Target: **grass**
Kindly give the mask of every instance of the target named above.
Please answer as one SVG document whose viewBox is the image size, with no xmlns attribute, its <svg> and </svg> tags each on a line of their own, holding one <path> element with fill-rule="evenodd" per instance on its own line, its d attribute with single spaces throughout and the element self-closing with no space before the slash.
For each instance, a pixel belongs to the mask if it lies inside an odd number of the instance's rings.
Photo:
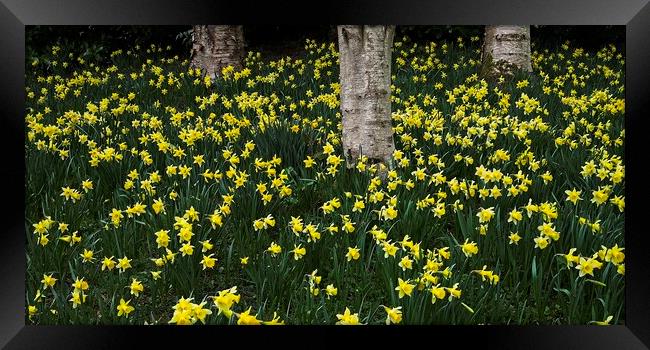
<svg viewBox="0 0 650 350">
<path fill-rule="evenodd" d="M 399 37 L 393 49 L 392 101 L 396 167 L 383 182 L 376 176 L 376 167 L 363 162 L 348 170 L 342 160 L 337 55 L 334 44 L 308 41 L 299 57 L 270 60 L 250 51 L 243 72 L 226 71 L 224 77 L 210 82 L 188 70 L 187 59 L 171 55 L 164 46 L 137 47 L 111 52 L 98 63 L 64 47 L 52 47 L 49 53 L 27 65 L 25 220 L 27 266 L 25 295 L 29 324 L 143 324 L 190 323 L 227 324 L 269 321 L 276 315 L 289 324 L 332 324 L 336 322 L 384 324 L 387 316 L 383 306 L 402 309 L 392 323 L 417 324 L 590 324 L 611 318 L 610 323 L 624 323 L 624 190 L 624 59 L 615 46 L 605 44 L 595 53 L 565 44 L 552 48 L 533 47 L 533 74 L 521 73 L 491 85 L 479 78 L 479 38 L 421 44 Z M 130 259 L 130 268 L 102 266 L 105 259 Z M 129 300 L 133 310 L 118 317 L 120 299 Z M 168 247 L 160 247 L 155 232 L 168 230 Z M 398 278 L 414 288 L 400 299 Z M 567 199 L 567 190 L 582 191 L 576 205 Z M 130 287 L 135 278 L 145 289 L 136 297 Z M 490 207 L 495 214 L 483 223 L 477 215 Z M 224 304 L 214 301 L 217 294 L 239 300 Z M 40 282 L 46 274 L 58 279 L 51 287 Z M 70 302 L 75 290 L 86 295 L 85 301 Z M 359 248 L 359 260 L 348 259 L 349 248 Z M 466 243 L 476 242 L 477 254 L 468 253 Z M 444 289 L 444 298 L 434 298 L 431 289 Z M 114 223 L 111 218 L 113 208 L 124 217 Z M 303 257 L 291 252 L 298 246 L 307 249 Z M 522 213 L 521 219 L 508 221 L 513 210 Z M 193 254 L 182 254 L 184 244 L 192 244 Z M 217 260 L 212 268 L 203 264 L 210 255 Z M 282 248 L 278 254 L 269 251 L 272 241 Z M 181 241 L 181 230 L 192 232 L 189 240 Z M 346 307 L 359 319 L 343 317 Z M 164 204 L 164 211 L 155 212 L 156 201 Z M 300 218 L 303 227 L 294 227 L 292 218 Z M 593 201 L 595 194 L 607 197 L 601 203 Z M 355 210 L 356 201 L 363 201 L 365 208 Z M 336 198 L 341 207 L 325 205 Z M 552 224 L 551 231 L 540 231 L 544 224 Z M 256 230 L 256 220 L 267 226 Z M 347 221 L 355 230 L 346 232 Z"/>
</svg>

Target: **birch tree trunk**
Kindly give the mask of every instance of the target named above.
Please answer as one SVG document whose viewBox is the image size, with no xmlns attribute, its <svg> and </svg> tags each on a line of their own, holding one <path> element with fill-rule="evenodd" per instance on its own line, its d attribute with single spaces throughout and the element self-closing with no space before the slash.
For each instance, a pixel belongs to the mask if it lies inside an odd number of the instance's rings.
<svg viewBox="0 0 650 350">
<path fill-rule="evenodd" d="M 530 26 L 498 25 L 488 25 L 485 29 L 485 36 L 483 45 L 482 56 L 483 66 L 486 74 L 490 76 L 497 76 L 512 75 L 515 70 L 518 69 L 528 72 L 532 72 L 531 59 L 530 34 Z"/>
<path fill-rule="evenodd" d="M 392 154 L 395 149 L 391 119 L 390 85 L 391 81 L 391 52 L 395 26 L 369 26 L 343 25 L 337 27 L 338 33 L 340 68 L 342 126 L 342 142 L 345 159 L 348 168 L 355 166 L 358 158 L 362 155 L 368 157 L 369 164 L 382 163 L 392 169 Z"/>
<path fill-rule="evenodd" d="M 237 70 L 241 69 L 244 56 L 244 43 L 243 30 L 242 26 L 222 25 L 197 25 L 193 27 L 191 57 L 191 67 L 196 68 L 200 68 L 204 74 L 214 78 L 221 75 L 221 72 L 224 67 L 231 65 Z"/>
</svg>

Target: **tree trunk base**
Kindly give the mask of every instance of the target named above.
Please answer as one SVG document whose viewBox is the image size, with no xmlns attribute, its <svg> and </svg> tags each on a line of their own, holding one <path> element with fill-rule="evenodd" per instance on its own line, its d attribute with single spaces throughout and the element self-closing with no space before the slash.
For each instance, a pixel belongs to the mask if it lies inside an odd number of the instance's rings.
<svg viewBox="0 0 650 350">
<path fill-rule="evenodd" d="M 202 74 L 215 78 L 221 75 L 224 67 L 231 66 L 236 70 L 241 70 L 244 57 L 244 43 L 243 30 L 242 26 L 202 25 L 193 26 L 192 40 L 191 59 L 190 68 L 201 68 Z"/>
<path fill-rule="evenodd" d="M 392 45 L 395 26 L 338 26 L 341 92 L 342 127 L 343 125 L 342 143 L 347 167 L 354 167 L 360 157 L 366 156 L 370 164 L 381 163 L 390 168 L 392 167 L 392 155 L 395 149 L 392 127 L 390 93 L 391 71 L 391 57 Z"/>
<path fill-rule="evenodd" d="M 530 36 L 530 26 L 516 26 L 500 25 L 496 26 L 488 25 L 485 29 L 485 36 L 482 51 L 482 60 L 481 75 L 489 81 L 495 81 L 502 77 L 505 78 L 514 76 L 516 71 L 532 72 L 531 59 Z"/>
</svg>

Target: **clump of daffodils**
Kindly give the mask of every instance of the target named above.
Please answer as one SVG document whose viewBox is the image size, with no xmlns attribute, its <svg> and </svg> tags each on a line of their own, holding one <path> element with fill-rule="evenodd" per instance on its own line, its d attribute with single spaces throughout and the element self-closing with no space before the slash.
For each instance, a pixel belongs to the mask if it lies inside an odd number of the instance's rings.
<svg viewBox="0 0 650 350">
<path fill-rule="evenodd" d="M 171 320 L 168 322 L 169 324 L 186 325 L 191 325 L 199 321 L 205 325 L 205 320 L 208 315 L 212 314 L 211 310 L 207 308 L 204 308 L 207 302 L 203 300 L 199 305 L 192 302 L 193 298 L 187 298 L 181 297 L 175 306 L 173 306 L 174 313 Z"/>
<path fill-rule="evenodd" d="M 218 309 L 218 315 L 223 314 L 229 319 L 233 313 L 231 309 L 234 304 L 240 302 L 240 296 L 237 292 L 237 286 L 234 286 L 228 289 L 222 290 L 218 293 L 218 295 L 213 297 L 214 304 Z"/>
<path fill-rule="evenodd" d="M 558 284 L 542 284 L 542 292 L 553 294 L 552 288 L 572 291 L 568 299 L 576 308 L 559 308 L 556 299 L 541 300 L 561 318 L 601 324 L 620 323 L 619 315 L 593 315 L 591 308 L 597 295 L 617 309 L 624 303 L 625 252 L 623 234 L 625 202 L 624 56 L 613 44 L 591 53 L 566 43 L 559 48 L 532 51 L 532 76 L 494 87 L 476 73 L 480 63 L 480 36 L 453 42 L 415 44 L 406 38 L 395 41 L 390 93 L 394 150 L 387 165 L 370 157 L 364 144 L 356 160 L 343 148 L 342 116 L 336 44 L 306 41 L 304 57 L 267 61 L 250 51 L 241 69 L 225 67 L 218 81 L 206 76 L 183 56 L 171 56 L 160 46 L 113 51 L 109 68 L 57 46 L 33 61 L 26 81 L 25 150 L 28 178 L 26 200 L 27 255 L 35 261 L 60 263 L 28 265 L 27 314 L 31 323 L 51 322 L 50 313 L 63 323 L 72 315 L 82 324 L 90 314 L 137 324 L 157 315 L 147 295 L 162 286 L 178 298 L 186 288 L 203 291 L 206 281 L 221 281 L 220 275 L 243 283 L 202 298 L 179 298 L 163 321 L 178 325 L 220 323 L 244 325 L 285 324 L 276 311 L 271 319 L 261 294 L 240 294 L 241 289 L 257 290 L 286 313 L 286 323 L 312 320 L 319 323 L 360 324 L 364 317 L 340 303 L 362 299 L 370 323 L 402 324 L 406 319 L 457 322 L 456 309 L 476 315 L 475 320 L 508 321 L 517 307 L 481 307 L 517 301 L 499 283 L 530 289 L 534 272 L 545 280 L 554 275 Z M 569 282 L 596 284 L 598 293 L 589 288 L 570 288 Z M 108 305 L 100 296 L 113 294 L 115 299 Z"/>
</svg>

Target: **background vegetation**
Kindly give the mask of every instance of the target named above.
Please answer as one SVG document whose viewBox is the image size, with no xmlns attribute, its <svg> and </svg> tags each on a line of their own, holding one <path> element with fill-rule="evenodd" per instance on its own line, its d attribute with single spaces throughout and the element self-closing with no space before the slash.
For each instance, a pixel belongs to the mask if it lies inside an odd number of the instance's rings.
<svg viewBox="0 0 650 350">
<path fill-rule="evenodd" d="M 394 43 L 392 100 L 398 167 L 386 181 L 378 181 L 368 163 L 349 170 L 340 162 L 337 51 L 326 27 L 305 31 L 246 29 L 249 51 L 244 72 L 231 72 L 216 81 L 204 80 L 189 70 L 182 32 L 188 28 L 38 27 L 28 30 L 26 130 L 26 237 L 28 322 L 41 324 L 134 323 L 181 323 L 174 310 L 184 310 L 182 297 L 207 302 L 187 312 L 213 311 L 202 320 L 213 325 L 248 321 L 246 311 L 267 322 L 276 315 L 289 324 L 331 324 L 345 317 L 346 307 L 364 323 L 383 323 L 387 316 L 384 306 L 401 309 L 404 324 L 581 324 L 624 321 L 624 214 L 624 55 L 615 38 L 592 47 L 550 40 L 553 31 L 576 36 L 574 29 L 538 28 L 549 36 L 534 35 L 533 75 L 520 74 L 493 87 L 479 79 L 480 28 L 402 28 Z M 302 42 L 302 49 L 258 54 L 254 47 L 271 48 L 274 37 Z M 178 233 L 191 222 L 193 254 L 183 254 Z M 129 268 L 105 267 L 108 258 L 130 260 Z M 213 298 L 220 293 L 240 300 L 226 308 Z M 119 314 L 120 299 L 129 300 L 134 309 L 127 317 Z M 168 251 L 156 241 L 160 230 L 169 230 Z M 566 199 L 570 190 L 581 191 L 576 204 Z M 203 268 L 210 253 L 217 260 L 214 267 Z M 300 218 L 304 227 L 297 230 L 292 218 Z M 323 40 L 302 40 L 317 32 Z M 57 278 L 50 287 L 43 275 Z M 223 315 L 230 309 L 237 314 L 230 319 Z M 164 213 L 153 209 L 163 202 Z M 513 209 L 522 217 L 513 221 Z M 115 223 L 115 210 L 123 216 Z M 276 254 L 272 242 L 282 247 Z"/>
</svg>

